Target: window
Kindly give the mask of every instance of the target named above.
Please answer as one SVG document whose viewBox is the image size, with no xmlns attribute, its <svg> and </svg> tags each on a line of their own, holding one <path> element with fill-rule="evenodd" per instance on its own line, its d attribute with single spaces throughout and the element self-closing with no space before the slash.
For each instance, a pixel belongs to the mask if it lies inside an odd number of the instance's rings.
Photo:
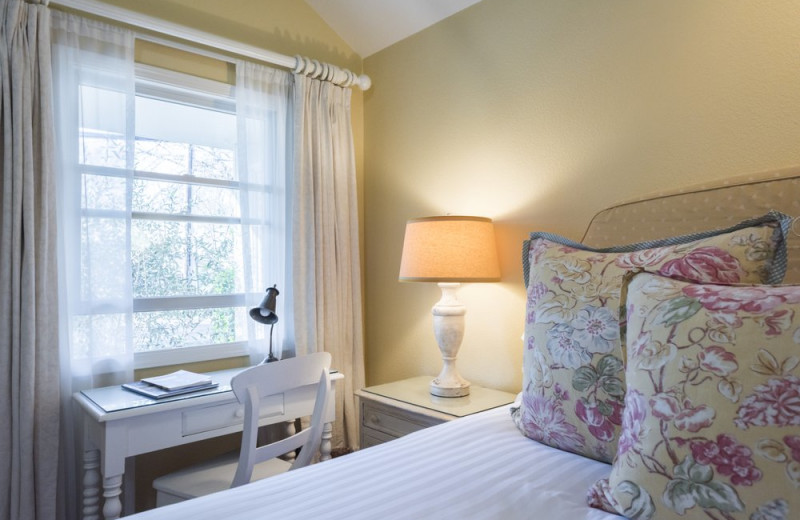
<svg viewBox="0 0 800 520">
<path fill-rule="evenodd" d="M 136 368 L 244 355 L 249 333 L 263 335 L 247 319 L 244 274 L 245 268 L 241 205 L 245 190 L 268 191 L 268 186 L 241 183 L 237 171 L 237 120 L 231 86 L 150 67 L 137 66 L 134 118 L 116 117 L 107 107 L 125 105 L 124 94 L 90 85 L 80 85 L 80 122 L 78 160 L 80 172 L 81 226 L 81 272 L 105 269 L 104 278 L 128 277 L 113 287 L 130 286 L 132 315 L 101 311 L 103 301 L 126 296 L 114 293 L 104 294 L 96 284 L 82 292 L 94 293 L 86 302 L 85 320 L 73 326 L 73 341 L 79 345 L 81 335 L 93 335 L 99 320 L 133 320 L 125 323 L 130 333 L 127 348 L 133 349 Z M 122 245 L 126 249 L 123 266 L 98 260 L 97 249 Z M 97 273 L 83 279 L 99 280 Z"/>
</svg>

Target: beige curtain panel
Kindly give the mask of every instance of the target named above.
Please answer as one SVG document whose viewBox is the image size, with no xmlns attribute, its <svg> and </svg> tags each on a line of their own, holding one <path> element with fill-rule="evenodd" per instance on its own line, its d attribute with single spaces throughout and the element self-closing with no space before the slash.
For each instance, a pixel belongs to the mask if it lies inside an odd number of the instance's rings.
<svg viewBox="0 0 800 520">
<path fill-rule="evenodd" d="M 0 518 L 38 520 L 56 518 L 56 499 L 59 440 L 59 372 L 55 210 L 53 152 L 54 148 L 49 13 L 45 5 L 17 0 L 0 0 L 0 76 L 2 83 L 0 94 L 0 133 L 2 144 L 0 151 L 2 204 L 0 208 L 0 381 L 4 382 L 0 398 L 0 452 L 5 460 L 0 463 Z"/>
<path fill-rule="evenodd" d="M 353 391 L 364 386 L 363 334 L 355 163 L 350 115 L 350 90 L 330 83 L 295 75 L 294 137 L 295 141 L 293 231 L 293 253 L 296 347 L 298 355 L 319 351 L 329 351 L 333 357 L 332 367 L 346 375 L 336 394 L 336 419 L 333 425 L 333 448 L 353 447 L 357 445 L 357 413 Z"/>
</svg>

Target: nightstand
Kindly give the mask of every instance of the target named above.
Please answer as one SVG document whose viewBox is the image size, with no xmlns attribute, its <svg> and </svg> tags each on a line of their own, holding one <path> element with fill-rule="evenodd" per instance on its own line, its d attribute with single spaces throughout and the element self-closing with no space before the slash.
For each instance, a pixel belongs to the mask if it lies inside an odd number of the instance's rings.
<svg viewBox="0 0 800 520">
<path fill-rule="evenodd" d="M 359 398 L 361 415 L 360 432 L 360 447 L 364 448 L 392 440 L 421 429 L 455 419 L 508 404 L 514 401 L 515 395 L 507 392 L 471 385 L 469 396 L 453 398 L 432 396 L 429 391 L 430 376 L 420 376 L 395 382 L 363 388 L 355 392 Z"/>
</svg>

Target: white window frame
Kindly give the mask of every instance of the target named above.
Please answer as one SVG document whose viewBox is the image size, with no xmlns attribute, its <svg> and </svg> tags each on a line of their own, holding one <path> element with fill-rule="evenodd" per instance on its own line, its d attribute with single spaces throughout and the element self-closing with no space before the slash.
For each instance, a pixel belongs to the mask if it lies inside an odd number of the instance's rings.
<svg viewBox="0 0 800 520">
<path fill-rule="evenodd" d="M 136 68 L 136 95 L 150 97 L 235 113 L 234 86 L 223 83 L 137 63 Z M 192 346 L 134 353 L 134 368 L 138 369 L 248 356 L 247 341 Z M 220 307 L 240 307 L 245 305 L 245 296 L 242 292 L 224 295 L 210 295 L 139 298 L 133 299 L 133 312 L 163 311 Z M 170 220 L 204 223 L 241 224 L 241 218 L 181 215 L 171 216 Z M 239 182 L 214 179 L 202 179 L 186 176 L 186 181 L 192 184 L 239 189 Z M 165 180 L 172 182 L 182 182 L 179 176 L 134 170 L 134 179 Z M 152 219 L 162 220 L 162 217 L 140 212 L 132 212 L 132 219 Z"/>
</svg>

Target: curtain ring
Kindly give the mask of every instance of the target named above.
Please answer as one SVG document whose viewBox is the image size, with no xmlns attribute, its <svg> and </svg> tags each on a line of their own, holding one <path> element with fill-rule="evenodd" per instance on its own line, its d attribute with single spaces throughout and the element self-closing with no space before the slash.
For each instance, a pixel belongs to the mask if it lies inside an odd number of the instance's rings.
<svg viewBox="0 0 800 520">
<path fill-rule="evenodd" d="M 355 74 L 347 68 L 345 71 L 347 75 L 345 82 L 343 86 L 348 87 L 350 87 L 355 81 Z"/>
<path fill-rule="evenodd" d="M 340 86 L 342 86 L 346 81 L 348 76 L 347 75 L 347 70 L 345 69 L 341 69 L 337 67 L 336 74 L 334 78 L 335 83 Z"/>
<path fill-rule="evenodd" d="M 325 69 L 325 67 L 324 63 L 317 60 L 314 60 L 315 68 L 313 75 L 313 79 L 317 79 L 321 77 Z"/>
<path fill-rule="evenodd" d="M 292 70 L 295 74 L 304 75 L 310 78 L 330 82 L 338 86 L 347 87 L 360 83 L 360 77 L 348 69 L 338 67 L 338 66 L 299 55 L 294 55 L 295 65 Z M 797 228 L 800 229 L 800 223 Z"/>
<path fill-rule="evenodd" d="M 299 55 L 294 55 L 295 61 L 295 66 L 293 70 L 294 74 L 301 74 L 304 67 L 304 64 L 303 57 Z"/>
</svg>

